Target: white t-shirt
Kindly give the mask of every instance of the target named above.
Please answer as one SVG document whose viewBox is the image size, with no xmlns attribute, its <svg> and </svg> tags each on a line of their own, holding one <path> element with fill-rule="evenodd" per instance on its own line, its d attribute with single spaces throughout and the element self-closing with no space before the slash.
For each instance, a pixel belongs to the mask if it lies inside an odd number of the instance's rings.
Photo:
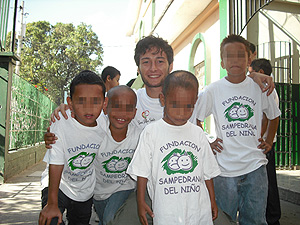
<svg viewBox="0 0 300 225">
<path fill-rule="evenodd" d="M 177 225 L 182 224 L 186 225 L 203 224 L 207 225 L 212 224 L 211 205 L 208 191 L 205 184 L 205 180 L 213 178 L 219 174 L 220 170 L 203 131 L 201 128 L 189 122 L 181 126 L 173 126 L 160 119 L 159 121 L 152 123 L 145 127 L 141 135 L 139 143 L 131 163 L 128 168 L 127 173 L 135 179 L 139 176 L 144 177 L 148 179 L 147 186 L 150 197 L 152 201 L 154 215 L 154 224 L 170 225 Z"/>
<path fill-rule="evenodd" d="M 63 168 L 59 189 L 66 195 L 73 200 L 82 202 L 91 198 L 93 194 L 96 181 L 94 164 L 94 160 L 99 149 L 102 139 L 100 135 L 101 129 L 98 122 L 96 127 L 88 127 L 80 124 L 78 121 L 71 117 L 70 111 L 68 109 L 67 113 L 69 120 L 62 119 L 52 124 L 50 129 L 58 138 L 56 142 L 44 157 L 44 161 L 49 164 L 58 165 L 64 165 L 64 170 Z"/>
<path fill-rule="evenodd" d="M 198 120 L 202 121 L 211 114 L 213 114 L 216 126 L 216 131 L 217 137 L 223 140 L 223 151 L 217 154 L 217 160 L 222 171 L 221 176 L 232 177 L 243 175 L 253 171 L 263 165 L 267 163 L 266 157 L 262 150 L 256 147 L 260 144 L 258 140 L 261 134 L 262 112 L 266 114 L 267 118 L 271 120 L 276 118 L 280 115 L 280 111 L 274 99 L 274 92 L 269 96 L 262 92 L 257 84 L 250 78 L 246 77 L 244 81 L 238 84 L 231 83 L 224 78 L 209 85 L 205 90 L 198 98 L 195 108 L 195 113 L 197 116 Z"/>
<path fill-rule="evenodd" d="M 158 120 L 162 118 L 163 116 L 163 108 L 160 103 L 159 98 L 152 98 L 147 95 L 146 90 L 147 89 L 144 88 L 136 90 L 137 100 L 137 110 L 134 120 L 133 118 L 133 123 L 137 125 L 139 127 L 143 129 L 146 125 L 150 123 Z"/>
<path fill-rule="evenodd" d="M 273 96 L 278 107 L 279 107 L 279 99 L 276 89 L 274 89 L 275 94 Z M 266 140 L 268 132 L 268 129 L 267 129 L 263 136 L 264 140 Z M 275 143 L 277 139 L 276 135 L 277 137 L 276 133 L 275 136 L 273 140 L 273 143 Z"/>
<path fill-rule="evenodd" d="M 94 194 L 94 199 L 99 200 L 103 200 L 108 198 L 114 193 L 120 191 L 134 189 L 137 183 L 126 174 L 126 170 L 131 160 L 137 146 L 141 129 L 137 127 L 131 122 L 128 126 L 127 135 L 125 139 L 120 142 L 115 141 L 112 136 L 109 127 L 109 118 L 104 114 L 100 116 L 100 122 L 103 129 L 103 142 L 102 142 L 95 162 L 96 170 L 96 184 Z"/>
</svg>

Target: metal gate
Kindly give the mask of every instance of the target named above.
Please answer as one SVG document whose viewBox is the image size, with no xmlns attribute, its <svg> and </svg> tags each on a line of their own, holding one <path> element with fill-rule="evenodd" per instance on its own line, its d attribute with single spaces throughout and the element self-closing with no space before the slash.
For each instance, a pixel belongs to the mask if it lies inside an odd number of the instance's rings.
<svg viewBox="0 0 300 225">
<path fill-rule="evenodd" d="M 294 154 L 297 152 L 297 148 L 293 148 L 292 146 L 298 143 L 292 143 L 293 138 L 292 137 L 293 123 L 296 123 L 295 118 L 292 118 L 292 101 L 293 103 L 291 76 L 291 43 L 280 41 L 275 42 L 270 42 L 259 45 L 257 49 L 258 58 L 265 58 L 270 60 L 273 67 L 273 76 L 279 98 L 279 108 L 281 109 L 281 113 L 277 135 L 277 140 L 275 148 L 276 165 L 280 167 L 286 167 L 291 168 L 294 163 L 295 166 L 295 162 L 292 162 Z"/>
</svg>

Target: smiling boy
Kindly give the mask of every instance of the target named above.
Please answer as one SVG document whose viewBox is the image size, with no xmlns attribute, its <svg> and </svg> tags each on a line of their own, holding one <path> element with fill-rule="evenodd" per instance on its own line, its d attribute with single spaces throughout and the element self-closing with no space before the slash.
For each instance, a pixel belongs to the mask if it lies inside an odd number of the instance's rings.
<svg viewBox="0 0 300 225">
<path fill-rule="evenodd" d="M 215 120 L 217 139 L 211 145 L 221 170 L 221 175 L 214 179 L 216 199 L 219 208 L 231 216 L 233 220 L 237 220 L 237 211 L 239 211 L 239 220 L 240 224 L 266 224 L 265 214 L 266 210 L 267 194 L 268 189 L 266 168 L 267 160 L 265 155 L 271 148 L 271 144 L 260 138 L 261 132 L 261 124 L 263 112 L 267 116 L 273 129 L 269 129 L 266 140 L 273 140 L 278 124 L 280 111 L 273 97 L 274 92 L 269 96 L 261 92 L 258 85 L 246 76 L 247 68 L 251 61 L 249 55 L 249 46 L 247 41 L 242 37 L 238 35 L 230 35 L 221 42 L 221 65 L 227 72 L 227 76 L 220 80 L 209 85 L 199 98 L 195 107 L 195 114 L 199 122 L 204 120 L 208 115 L 213 114 Z"/>
<path fill-rule="evenodd" d="M 99 217 L 99 225 L 105 225 L 111 220 L 112 220 L 116 212 L 128 197 L 134 190 L 137 183 L 126 174 L 126 170 L 131 160 L 136 148 L 141 130 L 131 122 L 135 115 L 137 98 L 135 92 L 127 86 L 122 85 L 113 88 L 108 91 L 103 110 L 105 112 L 99 118 L 103 131 L 103 141 L 101 144 L 98 155 L 95 162 L 96 166 L 96 183 L 93 200 L 97 214 Z"/>
</svg>

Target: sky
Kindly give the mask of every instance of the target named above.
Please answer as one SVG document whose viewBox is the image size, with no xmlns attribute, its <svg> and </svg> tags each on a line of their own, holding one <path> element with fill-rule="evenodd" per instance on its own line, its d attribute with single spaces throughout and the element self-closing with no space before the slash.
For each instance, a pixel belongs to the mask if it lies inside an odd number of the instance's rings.
<svg viewBox="0 0 300 225">
<path fill-rule="evenodd" d="M 96 33 L 104 50 L 103 65 L 100 70 L 99 73 L 107 66 L 113 66 L 120 70 L 121 74 L 120 84 L 126 84 L 131 79 L 136 77 L 137 69 L 133 58 L 135 45 L 133 37 L 126 37 L 126 32 L 129 4 L 130 0 L 24 0 L 24 13 L 26 15 L 22 21 L 27 23 L 45 20 L 50 22 L 50 24 L 54 25 L 58 22 L 67 23 L 73 23 L 75 27 L 82 22 L 92 26 L 92 30 Z M 13 14 L 14 0 L 11 0 L 10 7 L 10 18 Z M 18 0 L 18 5 L 22 5 L 22 0 Z M 20 19 L 18 16 L 17 23 L 20 23 Z M 20 26 L 17 26 L 17 33 L 18 31 Z"/>
</svg>

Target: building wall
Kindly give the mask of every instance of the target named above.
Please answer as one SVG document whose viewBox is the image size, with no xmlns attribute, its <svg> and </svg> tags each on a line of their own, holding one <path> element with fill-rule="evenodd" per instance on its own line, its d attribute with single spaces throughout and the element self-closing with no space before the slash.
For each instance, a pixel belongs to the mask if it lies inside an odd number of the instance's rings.
<svg viewBox="0 0 300 225">
<path fill-rule="evenodd" d="M 44 156 L 46 152 L 46 149 L 44 144 L 37 145 L 37 146 L 21 149 L 17 151 L 9 152 L 6 156 L 5 164 L 4 181 L 13 176 L 18 174 L 23 171 L 29 167 L 34 165 L 43 159 Z"/>
</svg>

